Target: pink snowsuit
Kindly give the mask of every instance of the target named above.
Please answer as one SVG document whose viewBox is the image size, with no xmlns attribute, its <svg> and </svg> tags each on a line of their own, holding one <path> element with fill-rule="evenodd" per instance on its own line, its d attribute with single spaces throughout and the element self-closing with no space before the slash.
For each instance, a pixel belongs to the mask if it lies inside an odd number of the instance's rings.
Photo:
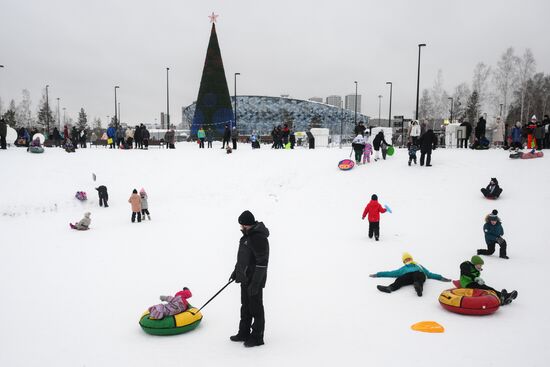
<svg viewBox="0 0 550 367">
<path fill-rule="evenodd" d="M 372 146 L 371 144 L 367 142 L 365 145 L 363 155 L 363 164 L 366 162 L 370 163 L 370 157 L 372 153 Z"/>
<path fill-rule="evenodd" d="M 187 299 L 193 295 L 189 289 L 185 289 L 178 292 L 173 296 L 160 296 L 160 300 L 168 303 L 163 303 L 152 306 L 149 309 L 150 314 L 150 318 L 155 319 L 162 319 L 166 316 L 173 315 L 183 312 L 188 308 L 188 303 Z"/>
</svg>

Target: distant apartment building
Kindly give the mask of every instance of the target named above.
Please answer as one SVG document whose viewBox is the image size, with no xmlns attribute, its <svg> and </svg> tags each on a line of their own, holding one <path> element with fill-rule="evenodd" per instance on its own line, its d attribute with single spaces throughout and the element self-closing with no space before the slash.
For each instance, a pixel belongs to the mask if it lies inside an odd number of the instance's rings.
<svg viewBox="0 0 550 367">
<path fill-rule="evenodd" d="M 355 94 L 345 95 L 345 109 L 352 111 L 355 111 L 355 99 L 356 95 Z M 357 95 L 357 112 L 360 113 L 361 111 L 361 95 Z"/>
<path fill-rule="evenodd" d="M 323 99 L 320 97 L 313 97 L 309 98 L 309 102 L 310 101 L 316 102 L 323 103 Z"/>
<path fill-rule="evenodd" d="M 337 95 L 333 95 L 326 97 L 326 101 L 325 103 L 329 105 L 334 106 L 338 108 L 342 108 L 342 97 Z"/>
</svg>

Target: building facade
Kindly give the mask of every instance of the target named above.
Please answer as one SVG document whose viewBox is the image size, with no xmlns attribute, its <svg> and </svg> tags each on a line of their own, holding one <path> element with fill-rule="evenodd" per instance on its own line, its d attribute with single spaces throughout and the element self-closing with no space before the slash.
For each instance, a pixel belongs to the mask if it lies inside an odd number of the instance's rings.
<svg viewBox="0 0 550 367">
<path fill-rule="evenodd" d="M 338 95 L 333 95 L 326 97 L 326 104 L 337 107 L 338 108 L 342 108 L 342 97 Z"/>
<path fill-rule="evenodd" d="M 355 111 L 355 99 L 356 95 L 355 94 L 345 95 L 345 109 L 353 111 Z M 357 95 L 357 112 L 360 113 L 361 111 L 361 95 Z"/>
<path fill-rule="evenodd" d="M 355 112 L 322 103 L 289 98 L 262 96 L 237 96 L 237 126 L 241 134 L 249 134 L 253 132 L 263 135 L 268 135 L 275 126 L 287 123 L 296 131 L 306 131 L 313 127 L 329 128 L 331 134 L 337 135 L 341 132 L 346 135 L 352 134 L 355 124 Z M 195 104 L 183 108 L 183 125 L 187 124 L 194 117 Z M 362 121 L 368 124 L 369 117 L 358 113 L 357 122 Z M 232 103 L 234 103 L 234 97 L 231 97 Z"/>
</svg>

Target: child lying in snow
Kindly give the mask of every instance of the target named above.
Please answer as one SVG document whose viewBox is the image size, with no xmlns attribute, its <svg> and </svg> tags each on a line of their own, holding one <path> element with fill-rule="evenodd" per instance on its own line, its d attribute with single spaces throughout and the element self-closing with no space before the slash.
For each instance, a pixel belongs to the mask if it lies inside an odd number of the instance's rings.
<svg viewBox="0 0 550 367">
<path fill-rule="evenodd" d="M 184 311 L 188 308 L 188 303 L 187 299 L 193 296 L 191 292 L 187 287 L 184 287 L 182 291 L 177 292 L 174 296 L 160 296 L 160 300 L 168 303 L 163 303 L 152 306 L 149 309 L 151 319 L 162 319 L 166 316 L 174 315 L 180 313 Z"/>
</svg>

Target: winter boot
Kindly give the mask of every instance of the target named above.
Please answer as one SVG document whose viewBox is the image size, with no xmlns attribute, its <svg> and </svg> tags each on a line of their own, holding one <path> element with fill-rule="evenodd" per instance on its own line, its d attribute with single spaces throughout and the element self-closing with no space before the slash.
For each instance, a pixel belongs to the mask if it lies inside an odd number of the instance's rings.
<svg viewBox="0 0 550 367">
<path fill-rule="evenodd" d="M 503 259 L 508 259 L 510 258 L 506 255 L 500 255 L 499 257 Z"/>
<path fill-rule="evenodd" d="M 419 282 L 414 282 L 414 288 L 418 296 L 421 297 L 422 295 L 423 289 L 423 285 Z"/>
<path fill-rule="evenodd" d="M 150 219 L 151 221 L 151 216 L 149 215 L 147 215 L 149 221 Z"/>
<path fill-rule="evenodd" d="M 249 334 L 245 334 L 237 333 L 236 335 L 230 336 L 230 340 L 236 342 L 245 342 L 250 336 Z"/>
<path fill-rule="evenodd" d="M 252 335 L 244 342 L 244 346 L 248 348 L 248 347 L 252 347 L 264 345 L 263 336 L 258 336 Z"/>
<path fill-rule="evenodd" d="M 377 289 L 382 292 L 389 293 L 393 292 L 392 291 L 392 290 L 390 286 L 387 286 L 377 285 Z"/>
<path fill-rule="evenodd" d="M 376 241 L 379 241 L 379 237 L 377 235 L 375 238 Z"/>
</svg>

